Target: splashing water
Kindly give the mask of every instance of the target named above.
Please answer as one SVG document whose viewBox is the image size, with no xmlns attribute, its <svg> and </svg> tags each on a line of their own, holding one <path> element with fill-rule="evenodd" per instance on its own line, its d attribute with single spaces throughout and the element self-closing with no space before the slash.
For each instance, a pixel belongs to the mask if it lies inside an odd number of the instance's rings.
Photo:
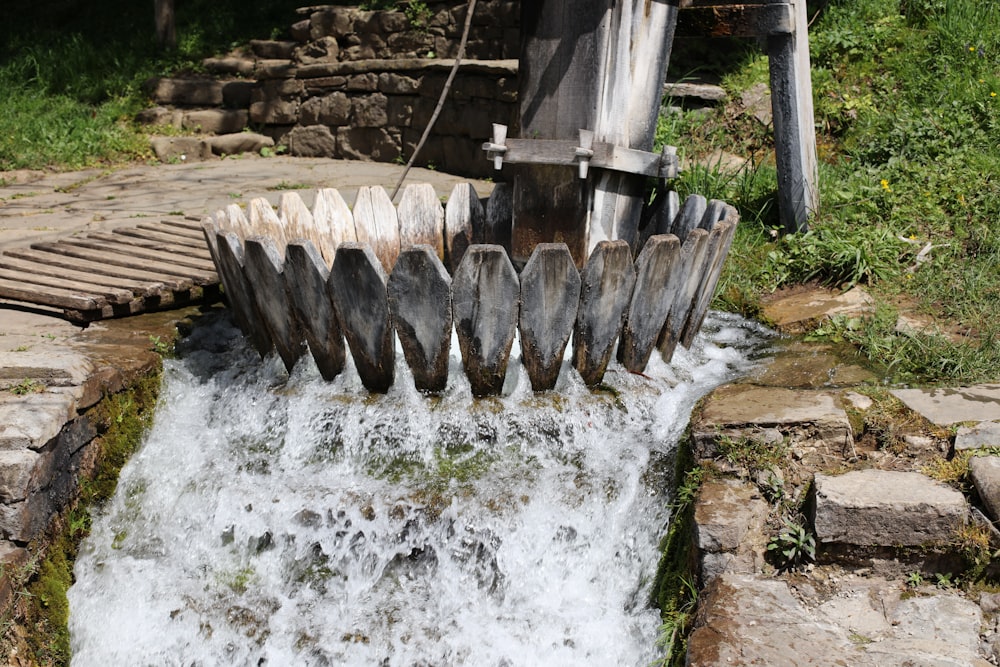
<svg viewBox="0 0 1000 667">
<path fill-rule="evenodd" d="M 325 384 L 307 362 L 286 379 L 275 358 L 261 364 L 225 318 L 198 329 L 184 344 L 184 358 L 165 362 L 164 386 L 154 423 L 141 449 L 122 472 L 117 494 L 97 518 L 76 564 L 70 623 L 74 665 L 645 665 L 655 659 L 659 614 L 648 602 L 658 556 L 657 545 L 667 523 L 673 452 L 695 401 L 712 388 L 747 371 L 764 346 L 765 331 L 738 317 L 713 313 L 691 351 L 679 350 L 669 367 L 655 358 L 645 376 L 628 374 L 613 364 L 600 391 L 591 391 L 565 368 L 556 392 L 534 395 L 520 365 L 512 362 L 504 397 L 475 400 L 454 359 L 448 394 L 433 399 L 415 393 L 404 363 L 388 396 L 369 396 L 350 367 L 334 382 Z"/>
</svg>

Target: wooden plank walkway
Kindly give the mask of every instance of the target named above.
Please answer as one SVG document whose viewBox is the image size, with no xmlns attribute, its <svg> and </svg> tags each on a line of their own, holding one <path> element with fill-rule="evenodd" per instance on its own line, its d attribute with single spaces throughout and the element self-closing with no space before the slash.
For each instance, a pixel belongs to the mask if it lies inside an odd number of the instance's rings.
<svg viewBox="0 0 1000 667">
<path fill-rule="evenodd" d="M 188 305 L 220 298 L 219 279 L 199 222 L 192 219 L 171 220 L 158 224 L 144 223 L 111 231 L 86 233 L 54 241 L 36 243 L 24 248 L 10 248 L 0 254 L 0 298 L 26 305 L 55 309 L 72 322 L 83 324 L 99 320 Z"/>
</svg>

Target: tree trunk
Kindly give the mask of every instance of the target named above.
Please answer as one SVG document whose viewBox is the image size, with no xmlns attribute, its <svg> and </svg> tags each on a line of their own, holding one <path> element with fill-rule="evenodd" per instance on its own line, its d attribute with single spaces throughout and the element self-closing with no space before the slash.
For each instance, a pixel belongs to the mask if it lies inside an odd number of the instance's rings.
<svg viewBox="0 0 1000 667">
<path fill-rule="evenodd" d="M 155 29 L 158 46 L 162 49 L 172 49 L 176 48 L 177 42 L 176 37 L 174 4 L 175 0 L 154 0 L 154 9 Z"/>
</svg>

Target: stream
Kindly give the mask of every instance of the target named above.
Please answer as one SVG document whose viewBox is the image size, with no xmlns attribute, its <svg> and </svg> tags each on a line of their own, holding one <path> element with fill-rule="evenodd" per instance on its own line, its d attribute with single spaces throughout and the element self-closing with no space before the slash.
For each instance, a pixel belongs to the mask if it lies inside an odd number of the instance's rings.
<svg viewBox="0 0 1000 667">
<path fill-rule="evenodd" d="M 225 315 L 215 316 L 178 344 L 179 358 L 165 361 L 163 388 L 152 426 L 141 448 L 122 471 L 116 495 L 94 518 L 92 535 L 82 544 L 70 596 L 73 666 L 135 665 L 400 665 L 648 665 L 658 657 L 659 612 L 648 603 L 661 538 L 669 521 L 674 450 L 696 401 L 713 388 L 745 373 L 768 349 L 767 331 L 739 317 L 712 312 L 691 350 L 678 349 L 670 366 L 654 357 L 644 375 L 629 374 L 613 362 L 601 389 L 592 392 L 564 367 L 556 391 L 535 395 L 518 361 L 512 359 L 503 397 L 473 400 L 454 348 L 448 392 L 434 399 L 418 394 L 400 357 L 395 386 L 384 396 L 368 395 L 351 365 L 332 383 L 322 381 L 311 361 L 304 358 L 289 377 L 273 355 L 262 363 Z"/>
</svg>

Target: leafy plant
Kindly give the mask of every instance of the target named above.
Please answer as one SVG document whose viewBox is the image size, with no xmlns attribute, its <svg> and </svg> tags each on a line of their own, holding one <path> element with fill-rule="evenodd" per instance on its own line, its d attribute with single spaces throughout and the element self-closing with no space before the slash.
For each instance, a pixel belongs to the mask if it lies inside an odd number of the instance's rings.
<svg viewBox="0 0 1000 667">
<path fill-rule="evenodd" d="M 30 378 L 26 378 L 10 388 L 11 393 L 18 395 L 24 395 L 44 392 L 46 388 L 44 384 Z"/>
<path fill-rule="evenodd" d="M 781 532 L 770 540 L 767 546 L 767 550 L 774 555 L 777 561 L 779 571 L 783 571 L 796 569 L 805 562 L 815 560 L 816 550 L 815 538 L 808 530 L 804 521 L 796 521 L 786 518 Z"/>
</svg>

